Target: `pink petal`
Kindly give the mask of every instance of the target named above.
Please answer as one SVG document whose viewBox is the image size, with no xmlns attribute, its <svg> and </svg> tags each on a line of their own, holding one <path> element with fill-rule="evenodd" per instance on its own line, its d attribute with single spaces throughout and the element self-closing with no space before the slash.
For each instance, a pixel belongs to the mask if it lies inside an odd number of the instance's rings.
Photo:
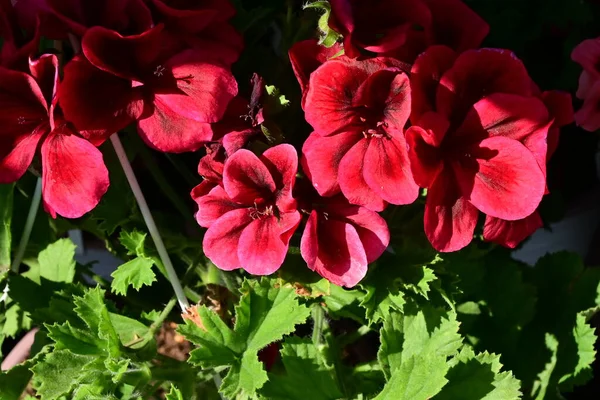
<svg viewBox="0 0 600 400">
<path fill-rule="evenodd" d="M 369 141 L 363 138 L 356 143 L 346 154 L 342 159 L 339 165 L 339 184 L 342 192 L 350 203 L 363 206 L 374 211 L 381 211 L 385 208 L 387 204 L 367 183 L 364 176 L 365 158 L 366 153 L 369 146 Z"/>
<path fill-rule="evenodd" d="M 234 154 L 226 161 L 223 176 L 223 183 L 225 191 L 233 201 L 250 206 L 271 199 L 276 189 L 276 185 L 270 172 L 263 162 L 260 161 L 256 155 L 248 150 L 242 149 Z"/>
<path fill-rule="evenodd" d="M 469 151 L 472 157 L 461 162 L 453 165 L 464 195 L 472 204 L 485 214 L 499 218 L 513 221 L 527 217 L 537 209 L 545 192 L 545 176 L 531 151 L 518 141 L 503 137 L 492 137 L 482 141 L 478 147 L 473 147 Z"/>
<path fill-rule="evenodd" d="M 58 70 L 58 58 L 54 55 L 45 54 L 35 61 L 30 60 L 30 70 L 32 75 L 36 80 L 45 98 L 48 105 L 52 103 L 55 96 L 59 81 Z"/>
<path fill-rule="evenodd" d="M 373 137 L 368 140 L 368 145 L 364 157 L 363 174 L 366 184 L 379 196 L 387 202 L 398 205 L 402 205 L 409 204 L 415 201 L 418 196 L 419 189 L 414 180 L 412 174 L 408 156 L 406 143 L 402 133 L 398 131 L 389 131 L 390 138 L 377 138 Z"/>
<path fill-rule="evenodd" d="M 250 216 L 250 209 L 238 209 L 226 213 L 212 224 L 205 234 L 203 241 L 203 249 L 206 256 L 220 269 L 229 271 L 241 268 L 240 260 L 238 257 L 238 247 L 243 230 L 254 220 Z"/>
<path fill-rule="evenodd" d="M 488 216 L 486 217 L 483 236 L 484 240 L 502 245 L 509 248 L 515 248 L 524 240 L 533 234 L 537 230 L 543 226 L 543 222 L 538 212 L 534 213 L 523 219 L 515 221 L 507 221 Z"/>
<path fill-rule="evenodd" d="M 406 138 L 408 149 L 408 154 L 410 161 L 411 170 L 415 181 L 420 187 L 427 188 L 432 184 L 436 177 L 443 167 L 442 158 L 442 152 L 438 149 L 445 131 L 434 127 L 431 129 L 425 129 L 420 126 L 413 125 L 406 131 Z"/>
<path fill-rule="evenodd" d="M 86 140 L 74 135 L 64 123 L 60 125 L 46 139 L 41 148 L 43 172 L 43 197 L 45 209 L 54 217 L 58 214 L 66 218 L 78 218 L 95 208 L 109 187 L 109 176 L 100 151 Z"/>
<path fill-rule="evenodd" d="M 593 132 L 600 129 L 600 79 L 592 88 L 581 109 L 576 112 L 575 117 L 575 121 L 577 125 L 588 131 Z"/>
<path fill-rule="evenodd" d="M 261 159 L 272 175 L 278 191 L 276 203 L 279 210 L 285 212 L 296 211 L 296 202 L 292 195 L 292 190 L 295 182 L 298 169 L 298 158 L 297 153 L 294 147 L 288 144 L 283 144 L 270 148 L 263 153 Z"/>
<path fill-rule="evenodd" d="M 571 59 L 579 64 L 590 74 L 596 79 L 600 79 L 600 39 L 589 39 L 583 41 L 572 50 Z"/>
<path fill-rule="evenodd" d="M 275 272 L 282 264 L 286 256 L 290 238 L 301 221 L 301 217 L 299 212 L 281 214 L 280 218 L 273 216 L 254 220 L 246 227 L 240 237 L 238 251 L 238 256 L 242 263 L 242 267 L 251 274 L 256 275 L 269 275 Z"/>
<path fill-rule="evenodd" d="M 314 187 L 321 196 L 330 197 L 340 192 L 340 187 L 338 181 L 338 173 L 341 160 L 350 149 L 359 141 L 364 137 L 359 133 L 349 132 L 327 137 L 322 137 L 314 131 L 304 143 L 302 150 L 303 156 L 301 160 L 303 169 L 307 176 L 312 182 Z"/>
<path fill-rule="evenodd" d="M 596 82 L 600 81 L 600 76 L 596 76 L 585 70 L 581 74 L 579 80 L 579 84 L 578 89 L 576 93 L 576 97 L 580 99 L 585 100 L 590 94 L 592 88 Z"/>
<path fill-rule="evenodd" d="M 196 220 L 200 226 L 208 228 L 223 215 L 233 210 L 240 208 L 240 205 L 231 200 L 223 188 L 217 184 L 208 194 L 193 198 L 199 206 L 199 210 L 196 214 Z"/>
<path fill-rule="evenodd" d="M 450 252 L 457 251 L 467 246 L 472 240 L 478 217 L 478 210 L 465 198 L 461 196 L 457 182 L 451 172 L 444 170 L 437 178 L 428 191 L 424 217 L 424 227 L 426 235 L 434 248 L 441 252 Z"/>
</svg>

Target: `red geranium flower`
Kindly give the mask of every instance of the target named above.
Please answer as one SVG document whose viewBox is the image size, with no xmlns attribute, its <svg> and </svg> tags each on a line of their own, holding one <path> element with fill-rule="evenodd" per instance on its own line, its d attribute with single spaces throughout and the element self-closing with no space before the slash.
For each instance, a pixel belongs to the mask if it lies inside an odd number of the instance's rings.
<svg viewBox="0 0 600 400">
<path fill-rule="evenodd" d="M 465 52 L 459 56 L 448 47 L 438 46 L 431 48 L 418 58 L 412 69 L 413 99 L 412 126 L 407 132 L 412 167 L 415 179 L 420 186 L 428 189 L 425 217 L 425 231 L 433 246 L 440 251 L 455 251 L 465 246 L 471 241 L 480 211 L 489 216 L 508 221 L 521 220 L 531 215 L 537 208 L 545 191 L 545 168 L 547 156 L 547 136 L 553 121 L 544 102 L 533 94 L 534 87 L 521 62 L 509 51 L 489 49 Z"/>
<path fill-rule="evenodd" d="M 59 93 L 60 103 L 68 119 L 91 140 L 99 142 L 138 119 L 138 132 L 149 145 L 161 151 L 170 152 L 194 151 L 212 139 L 213 132 L 211 124 L 221 120 L 231 99 L 237 94 L 237 83 L 228 68 L 219 63 L 218 56 L 196 50 L 187 50 L 174 54 L 164 51 L 162 44 L 164 26 L 160 25 L 142 34 L 124 37 L 113 31 L 99 27 L 91 28 L 83 38 L 82 45 L 84 55 L 77 56 L 65 66 L 65 77 Z"/>
<path fill-rule="evenodd" d="M 383 210 L 388 202 L 394 204 L 410 204 L 417 198 L 418 188 L 413 179 L 410 169 L 403 129 L 410 113 L 410 87 L 407 75 L 401 70 L 402 64 L 389 58 L 377 58 L 361 61 L 352 60 L 345 57 L 328 61 L 311 74 L 306 96 L 305 111 L 307 120 L 315 130 L 303 146 L 303 167 L 320 195 L 328 197 L 340 192 L 352 203 L 377 211 Z"/>
<path fill-rule="evenodd" d="M 203 248 L 207 257 L 218 267 L 224 270 L 230 270 L 242 268 L 254 275 L 268 275 L 276 271 L 282 264 L 286 256 L 290 238 L 300 223 L 301 217 L 292 194 L 297 168 L 297 157 L 295 149 L 291 146 L 284 144 L 269 149 L 260 158 L 247 150 L 241 149 L 226 160 L 223 173 L 223 186 L 216 186 L 208 193 L 195 201 L 200 205 L 196 217 L 199 224 L 208 228 L 203 241 Z"/>
<path fill-rule="evenodd" d="M 16 181 L 24 174 L 31 163 L 41 141 L 41 152 L 43 188 L 43 199 L 45 208 L 54 218 L 58 214 L 68 218 L 77 218 L 93 209 L 107 190 L 109 185 L 109 177 L 100 151 L 77 133 L 55 108 L 55 93 L 58 82 L 58 69 L 56 56 L 46 55 L 31 64 L 31 76 L 24 73 L 13 71 L 0 67 L 0 183 L 8 183 Z"/>
<path fill-rule="evenodd" d="M 341 194 L 331 198 L 313 197 L 305 210 L 310 213 L 301 241 L 301 254 L 309 268 L 336 285 L 350 287 L 354 286 L 363 279 L 367 272 L 368 264 L 373 262 L 382 255 L 391 240 L 386 221 L 375 212 L 359 206 L 351 205 Z M 302 192 L 305 198 L 313 190 L 307 190 Z"/>
<path fill-rule="evenodd" d="M 600 38 L 586 40 L 579 44 L 572 52 L 572 59 L 583 67 L 583 71 L 580 76 L 578 90 L 576 96 L 584 101 L 583 107 L 576 113 L 575 117 L 576 123 L 584 129 L 592 132 L 600 129 Z"/>
<path fill-rule="evenodd" d="M 344 48 L 347 55 L 354 58 L 364 55 L 365 51 L 379 55 L 392 56 L 407 62 L 412 62 L 417 55 L 426 49 L 429 45 L 438 44 L 448 45 L 458 51 L 479 47 L 489 30 L 488 25 L 460 0 L 378 0 L 374 1 L 356 0 L 331 0 L 332 13 L 329 23 L 332 28 L 344 36 Z"/>
</svg>

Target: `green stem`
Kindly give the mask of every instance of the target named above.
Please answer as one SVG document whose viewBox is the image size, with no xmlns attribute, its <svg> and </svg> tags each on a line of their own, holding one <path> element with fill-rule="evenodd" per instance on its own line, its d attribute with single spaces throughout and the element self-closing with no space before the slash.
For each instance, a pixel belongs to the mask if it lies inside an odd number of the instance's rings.
<svg viewBox="0 0 600 400">
<path fill-rule="evenodd" d="M 323 333 L 324 326 L 326 322 L 325 319 L 325 313 L 322 307 L 317 303 L 312 309 L 311 314 L 312 312 L 312 317 L 314 325 L 313 326 L 312 340 L 314 344 L 317 348 L 321 345 Z"/>
<path fill-rule="evenodd" d="M 26 222 L 19 246 L 11 267 L 12 272 L 17 273 L 25 253 L 35 221 L 40 204 L 42 195 L 42 179 L 38 178 Z"/>
<path fill-rule="evenodd" d="M 137 341 L 133 343 L 127 344 L 130 346 L 139 343 L 143 343 L 138 347 L 142 347 L 152 340 L 157 332 L 161 327 L 166 319 L 169 315 L 177 303 L 177 298 L 172 298 L 167 304 L 159 316 L 150 326 L 148 332 L 144 336 L 141 341 Z"/>
</svg>

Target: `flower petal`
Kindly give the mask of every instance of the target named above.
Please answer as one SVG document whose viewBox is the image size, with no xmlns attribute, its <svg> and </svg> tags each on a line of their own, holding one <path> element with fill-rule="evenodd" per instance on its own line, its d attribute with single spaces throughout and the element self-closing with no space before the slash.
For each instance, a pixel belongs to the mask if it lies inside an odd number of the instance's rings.
<svg viewBox="0 0 600 400">
<path fill-rule="evenodd" d="M 515 248 L 524 240 L 533 234 L 537 230 L 543 226 L 543 222 L 538 211 L 523 219 L 515 221 L 508 221 L 488 216 L 486 217 L 483 235 L 485 241 L 496 243 L 509 248 Z"/>
<path fill-rule="evenodd" d="M 314 131 L 304 143 L 302 150 L 303 154 L 301 161 L 303 169 L 307 176 L 312 182 L 314 187 L 321 196 L 330 197 L 340 192 L 340 187 L 338 181 L 338 173 L 341 160 L 345 155 L 363 136 L 359 133 L 349 132 L 327 137 L 322 137 Z"/>
<path fill-rule="evenodd" d="M 419 189 L 413 178 L 404 135 L 398 131 L 389 131 L 390 138 L 372 138 L 368 140 L 368 145 L 364 158 L 363 173 L 364 179 L 368 186 L 379 196 L 386 201 L 393 204 L 400 205 L 410 204 L 415 201 L 418 196 Z"/>
<path fill-rule="evenodd" d="M 544 194 L 546 185 L 545 176 L 532 152 L 518 141 L 504 137 L 496 136 L 484 140 L 476 147 L 472 147 L 469 151 L 472 157 L 453 165 L 464 196 L 478 209 L 488 215 L 499 218 L 512 221 L 525 218 L 534 212 L 539 205 Z"/>
<path fill-rule="evenodd" d="M 203 241 L 203 249 L 206 256 L 220 269 L 229 271 L 241 268 L 240 260 L 238 257 L 238 247 L 243 230 L 253 221 L 250 215 L 250 210 L 246 209 L 238 209 L 226 213 L 212 224 L 205 234 Z"/>
<path fill-rule="evenodd" d="M 269 275 L 277 271 L 282 264 L 286 256 L 290 238 L 301 221 L 301 217 L 299 212 L 281 214 L 280 218 L 273 216 L 265 218 L 260 218 L 253 221 L 244 230 L 240 238 L 238 250 L 238 256 L 242 263 L 242 267 L 251 274 L 256 275 Z"/>
<path fill-rule="evenodd" d="M 17 138 L 14 144 L 8 145 L 4 145 L 2 139 L 0 142 L 2 145 L 0 152 L 0 178 L 0 183 L 2 184 L 15 182 L 24 175 L 31 163 L 35 154 L 39 142 L 43 135 L 47 132 L 48 126 L 44 124 L 34 129 L 31 133 L 22 135 Z"/>
<path fill-rule="evenodd" d="M 583 41 L 573 49 L 571 56 L 572 60 L 579 64 L 596 79 L 600 79 L 600 39 L 589 39 Z"/>
<path fill-rule="evenodd" d="M 270 172 L 276 185 L 278 193 L 276 203 L 279 210 L 285 212 L 296 211 L 296 202 L 292 195 L 292 192 L 295 181 L 298 168 L 298 158 L 297 153 L 294 147 L 288 144 L 281 144 L 265 151 L 261 157 L 261 159 Z"/>
<path fill-rule="evenodd" d="M 339 165 L 339 183 L 341 191 L 350 203 L 363 206 L 374 211 L 382 211 L 388 205 L 367 183 L 364 176 L 365 159 L 365 155 L 369 146 L 369 141 L 363 138 L 358 141 L 343 157 Z"/>
<path fill-rule="evenodd" d="M 43 172 L 43 197 L 45 209 L 54 217 L 58 214 L 66 218 L 78 218 L 95 208 L 109 187 L 109 178 L 108 171 L 104 163 L 102 153 L 88 141 L 74 135 L 64 123 L 55 129 L 45 140 L 41 148 Z"/>
<path fill-rule="evenodd" d="M 58 60 L 56 55 L 45 54 L 36 60 L 30 60 L 30 70 L 33 77 L 35 78 L 48 105 L 52 104 L 54 98 L 56 94 L 56 90 L 58 86 L 59 79 L 58 72 Z"/>
<path fill-rule="evenodd" d="M 461 196 L 456 180 L 451 172 L 444 170 L 437 178 L 428 191 L 424 217 L 424 227 L 426 235 L 434 248 L 441 252 L 450 252 L 457 251 L 467 246 L 472 240 L 478 217 L 478 210 L 465 198 Z"/>
<path fill-rule="evenodd" d="M 208 228 L 218 219 L 225 214 L 233 210 L 240 208 L 240 205 L 231 200 L 223 188 L 217 184 L 208 194 L 193 198 L 200 208 L 196 214 L 196 220 L 200 226 Z M 192 192 L 192 196 L 194 197 L 194 192 Z"/>
<path fill-rule="evenodd" d="M 227 160 L 224 167 L 223 180 L 224 189 L 232 200 L 241 204 L 252 206 L 265 200 L 271 199 L 276 189 L 276 185 L 270 171 L 259 159 L 255 154 L 248 150 L 240 149 Z"/>
<path fill-rule="evenodd" d="M 592 88 L 581 109 L 578 110 L 575 115 L 575 121 L 577 125 L 590 132 L 593 132 L 600 129 L 600 79 Z"/>
</svg>

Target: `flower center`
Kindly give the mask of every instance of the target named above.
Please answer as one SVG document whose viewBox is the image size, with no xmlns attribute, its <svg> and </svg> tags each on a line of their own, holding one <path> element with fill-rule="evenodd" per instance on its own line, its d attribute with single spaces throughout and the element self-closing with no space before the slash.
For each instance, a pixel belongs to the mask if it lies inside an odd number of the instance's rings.
<svg viewBox="0 0 600 400">
<path fill-rule="evenodd" d="M 275 212 L 273 205 L 266 206 L 259 206 L 255 203 L 253 208 L 250 209 L 250 216 L 253 220 L 260 219 L 264 217 L 274 216 Z"/>
<path fill-rule="evenodd" d="M 389 135 L 385 129 L 388 126 L 386 122 L 380 121 L 374 122 L 370 121 L 363 117 L 360 117 L 360 121 L 364 124 L 364 128 L 362 133 L 365 138 L 389 138 Z"/>
</svg>

